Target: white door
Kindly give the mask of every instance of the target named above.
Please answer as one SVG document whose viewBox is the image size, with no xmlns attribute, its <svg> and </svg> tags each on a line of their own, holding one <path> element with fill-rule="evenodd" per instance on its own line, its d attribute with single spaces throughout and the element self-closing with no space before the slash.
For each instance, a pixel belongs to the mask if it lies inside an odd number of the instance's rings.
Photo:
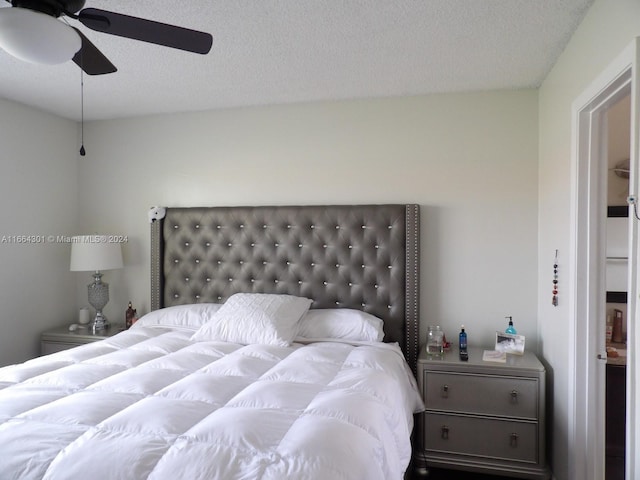
<svg viewBox="0 0 640 480">
<path fill-rule="evenodd" d="M 572 459 L 568 467 L 571 480 L 604 480 L 605 436 L 605 378 L 606 356 L 605 344 L 606 212 L 607 175 L 606 134 L 606 111 L 626 95 L 631 95 L 630 195 L 638 194 L 638 133 L 640 109 L 638 58 L 640 44 L 637 39 L 607 68 L 573 104 L 573 193 L 571 234 L 573 249 L 570 265 L 571 324 L 570 329 L 570 371 L 576 372 L 568 410 L 571 416 L 569 446 Z M 639 334 L 634 321 L 628 321 L 626 456 L 626 479 L 640 478 L 640 429 L 637 420 L 638 386 L 640 381 L 639 358 L 636 350 Z M 629 318 L 639 318 L 638 285 L 638 246 L 640 223 L 630 208 L 629 248 L 628 305 Z"/>
</svg>

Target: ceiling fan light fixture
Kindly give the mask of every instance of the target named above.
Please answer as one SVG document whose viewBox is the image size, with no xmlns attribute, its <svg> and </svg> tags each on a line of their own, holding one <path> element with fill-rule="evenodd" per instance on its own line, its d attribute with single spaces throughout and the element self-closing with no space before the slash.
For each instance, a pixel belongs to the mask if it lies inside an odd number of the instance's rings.
<svg viewBox="0 0 640 480">
<path fill-rule="evenodd" d="M 74 29 L 53 17 L 42 13 L 23 8 L 13 7 L 9 8 L 0 8 L 0 47 L 16 58 L 33 63 L 50 65 L 62 63 L 72 59 L 81 46 L 81 39 Z"/>
</svg>

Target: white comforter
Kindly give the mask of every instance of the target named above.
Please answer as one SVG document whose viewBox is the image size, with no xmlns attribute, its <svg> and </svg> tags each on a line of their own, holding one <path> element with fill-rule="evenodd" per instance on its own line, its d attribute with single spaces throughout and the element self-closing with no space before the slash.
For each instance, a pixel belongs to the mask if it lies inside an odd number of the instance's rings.
<svg viewBox="0 0 640 480">
<path fill-rule="evenodd" d="M 219 479 L 264 479 L 381 480 L 401 479 L 411 456 L 410 434 L 413 424 L 412 413 L 422 407 L 415 383 L 397 346 L 385 344 L 353 345 L 331 342 L 285 347 L 190 341 L 191 331 L 141 326 L 102 341 L 0 369 L 0 480 L 59 479 L 121 480 L 159 479 L 176 480 Z"/>
</svg>

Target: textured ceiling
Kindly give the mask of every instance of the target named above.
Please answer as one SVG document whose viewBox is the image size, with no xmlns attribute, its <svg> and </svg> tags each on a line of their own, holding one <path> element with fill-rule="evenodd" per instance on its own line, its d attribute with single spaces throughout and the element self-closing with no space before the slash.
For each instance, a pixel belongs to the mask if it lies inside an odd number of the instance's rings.
<svg viewBox="0 0 640 480">
<path fill-rule="evenodd" d="M 119 68 L 117 73 L 100 76 L 84 76 L 84 120 L 128 117 L 162 113 L 300 102 L 411 95 L 447 92 L 538 87 L 553 65 L 594 0 L 145 0 L 88 0 L 85 5 L 205 31 L 213 34 L 213 47 L 209 55 L 202 56 L 79 28 Z M 52 66 L 23 63 L 0 50 L 0 96 L 72 119 L 80 119 L 80 71 L 73 62 Z"/>
</svg>

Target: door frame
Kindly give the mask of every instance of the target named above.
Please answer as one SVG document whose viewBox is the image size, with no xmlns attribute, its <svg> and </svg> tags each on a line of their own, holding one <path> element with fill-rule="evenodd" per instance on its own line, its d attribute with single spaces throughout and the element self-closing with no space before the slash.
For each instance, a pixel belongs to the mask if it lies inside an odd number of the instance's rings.
<svg viewBox="0 0 640 480">
<path fill-rule="evenodd" d="M 606 158 L 606 110 L 622 97 L 631 94 L 630 191 L 637 195 L 638 175 L 638 127 L 639 123 L 638 56 L 640 49 L 640 39 L 635 39 L 590 85 L 572 104 L 572 180 L 570 282 L 569 371 L 574 373 L 572 387 L 569 391 L 569 478 L 573 480 L 599 480 L 604 477 L 605 445 L 605 371 L 606 367 L 605 322 L 606 192 L 607 165 Z M 636 408 L 640 384 L 639 358 L 637 351 L 639 331 L 632 322 L 628 322 L 627 392 L 626 445 L 625 464 L 626 478 L 633 478 L 640 465 L 640 453 L 636 447 L 640 433 Z M 628 313 L 636 319 L 640 318 L 635 294 L 638 290 L 638 250 L 639 224 L 631 207 L 629 218 L 629 236 Z"/>
</svg>

